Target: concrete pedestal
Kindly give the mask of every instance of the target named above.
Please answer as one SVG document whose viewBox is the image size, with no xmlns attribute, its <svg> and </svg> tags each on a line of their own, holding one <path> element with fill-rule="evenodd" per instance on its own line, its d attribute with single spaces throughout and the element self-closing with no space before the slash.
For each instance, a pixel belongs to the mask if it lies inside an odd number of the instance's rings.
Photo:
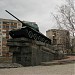
<svg viewBox="0 0 75 75">
<path fill-rule="evenodd" d="M 8 47 L 9 45 L 9 51 L 13 53 L 12 62 L 22 64 L 24 66 L 31 66 L 40 65 L 41 62 L 46 62 L 50 61 L 54 59 L 54 54 L 52 52 L 51 45 L 49 45 L 45 43 L 38 41 L 28 39 L 24 38 L 18 38 L 14 39 L 9 39 L 7 42 Z"/>
</svg>

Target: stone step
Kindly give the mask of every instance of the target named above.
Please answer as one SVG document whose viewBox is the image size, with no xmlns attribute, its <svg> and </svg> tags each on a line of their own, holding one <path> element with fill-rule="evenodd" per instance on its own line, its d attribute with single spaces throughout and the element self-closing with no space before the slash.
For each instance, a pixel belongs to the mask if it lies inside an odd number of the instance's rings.
<svg viewBox="0 0 75 75">
<path fill-rule="evenodd" d="M 41 62 L 41 65 L 44 66 L 57 65 L 59 65 L 71 63 L 75 63 L 75 60 L 68 60 L 66 61 L 57 61 L 45 62 Z"/>
<path fill-rule="evenodd" d="M 24 67 L 20 64 L 14 63 L 0 63 L 0 68 L 13 68 Z"/>
</svg>

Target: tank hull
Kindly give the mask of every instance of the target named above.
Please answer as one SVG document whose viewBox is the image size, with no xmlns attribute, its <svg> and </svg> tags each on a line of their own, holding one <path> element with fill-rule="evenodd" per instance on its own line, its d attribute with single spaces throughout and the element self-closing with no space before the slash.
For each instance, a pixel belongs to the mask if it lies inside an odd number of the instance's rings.
<svg viewBox="0 0 75 75">
<path fill-rule="evenodd" d="M 32 29 L 32 28 L 27 27 L 23 27 L 23 28 L 15 30 L 13 30 L 9 31 L 10 36 L 13 38 L 19 38 L 23 37 L 28 38 L 34 40 L 40 41 L 46 43 L 51 44 L 51 39 L 47 38 L 46 36 L 41 33 L 37 31 Z"/>
<path fill-rule="evenodd" d="M 30 23 L 24 23 L 24 22 L 20 20 L 8 11 L 6 10 L 4 10 L 8 13 L 20 22 L 21 22 L 23 27 L 21 29 L 13 30 L 9 31 L 10 36 L 13 38 L 19 38 L 23 37 L 28 38 L 34 40 L 40 41 L 48 44 L 51 44 L 51 40 L 41 33 L 40 34 L 39 29 L 37 25 L 38 24 L 32 23 L 30 26 Z M 32 25 L 33 25 L 33 26 L 32 27 Z"/>
</svg>

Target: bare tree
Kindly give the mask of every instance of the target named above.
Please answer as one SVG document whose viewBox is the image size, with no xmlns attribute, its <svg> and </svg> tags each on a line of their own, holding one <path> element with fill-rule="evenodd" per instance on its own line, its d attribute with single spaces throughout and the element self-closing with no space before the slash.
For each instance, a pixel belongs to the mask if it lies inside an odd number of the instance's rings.
<svg viewBox="0 0 75 75">
<path fill-rule="evenodd" d="M 59 19 L 58 15 L 53 15 L 55 14 L 51 13 L 55 19 L 57 23 L 58 29 L 60 29 L 60 30 L 64 28 L 62 27 L 60 22 Z"/>
<path fill-rule="evenodd" d="M 56 20 L 57 23 L 59 27 L 59 30 L 61 28 L 66 29 L 70 31 L 71 34 L 72 32 L 72 36 L 74 36 L 75 30 L 75 10 L 74 1 L 72 0 L 66 0 L 66 4 L 61 6 L 60 8 L 59 6 L 59 14 L 55 15 L 53 15 Z"/>
</svg>

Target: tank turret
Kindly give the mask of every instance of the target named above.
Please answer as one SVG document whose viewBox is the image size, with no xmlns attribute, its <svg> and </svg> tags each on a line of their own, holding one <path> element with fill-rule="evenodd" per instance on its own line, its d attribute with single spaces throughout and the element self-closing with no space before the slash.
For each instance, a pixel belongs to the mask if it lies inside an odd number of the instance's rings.
<svg viewBox="0 0 75 75">
<path fill-rule="evenodd" d="M 28 38 L 34 40 L 40 41 L 48 44 L 51 44 L 51 39 L 50 39 L 44 35 L 40 32 L 39 33 L 39 28 L 37 24 L 32 22 L 27 22 L 19 20 L 19 19 L 9 12 L 10 11 L 4 10 L 8 13 L 20 22 L 22 23 L 22 28 L 20 29 L 16 29 L 9 31 L 9 35 L 13 38 L 19 38 L 23 37 Z"/>
<path fill-rule="evenodd" d="M 23 21 L 25 24 L 29 25 L 29 26 L 37 31 L 39 31 L 39 28 L 37 24 L 35 23 L 37 22 L 35 22 Z M 24 27 L 24 26 L 23 25 L 23 27 Z"/>
</svg>

